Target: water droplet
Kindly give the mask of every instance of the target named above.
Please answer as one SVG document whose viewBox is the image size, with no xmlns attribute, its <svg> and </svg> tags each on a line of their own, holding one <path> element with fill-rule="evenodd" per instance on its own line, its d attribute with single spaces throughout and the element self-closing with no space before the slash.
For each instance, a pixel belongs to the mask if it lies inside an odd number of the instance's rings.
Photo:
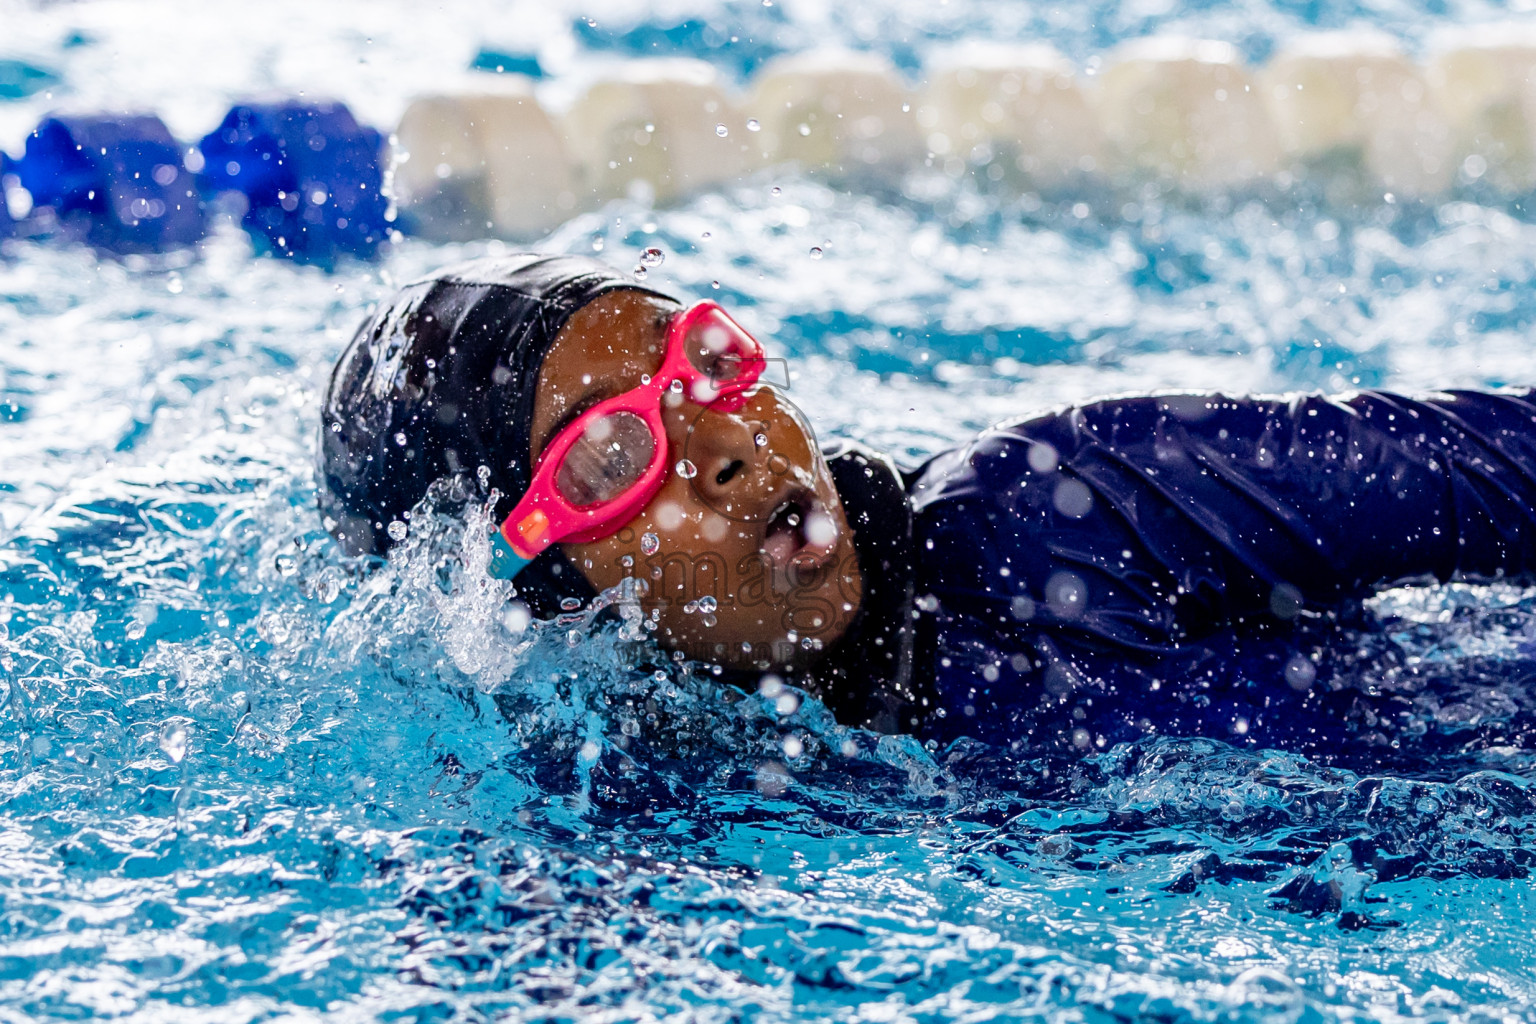
<svg viewBox="0 0 1536 1024">
<path fill-rule="evenodd" d="M 792 760 L 799 757 L 803 752 L 803 742 L 798 736 L 790 735 L 784 738 L 782 742 L 782 747 L 786 758 Z"/>
<path fill-rule="evenodd" d="M 1302 655 L 1296 655 L 1286 663 L 1284 672 L 1287 683 L 1291 688 L 1299 692 L 1306 692 L 1311 688 L 1316 679 L 1317 673 L 1316 668 L 1310 659 Z"/>
<path fill-rule="evenodd" d="M 1087 485 L 1076 479 L 1068 478 L 1059 481 L 1053 492 L 1052 501 L 1056 510 L 1066 517 L 1077 519 L 1083 518 L 1091 512 L 1093 504 L 1093 495 Z"/>
<path fill-rule="evenodd" d="M 1282 582 L 1275 585 L 1270 596 L 1270 609 L 1279 618 L 1287 620 L 1295 618 L 1304 606 L 1304 597 L 1299 589 L 1290 584 Z"/>
<path fill-rule="evenodd" d="M 820 547 L 829 547 L 835 543 L 838 537 L 838 529 L 831 516 L 818 512 L 813 512 L 806 517 L 804 531 L 806 538 L 810 544 Z"/>
<path fill-rule="evenodd" d="M 752 132 L 757 132 L 761 130 L 761 124 L 756 118 L 747 120 L 746 125 L 747 129 Z"/>
<path fill-rule="evenodd" d="M 580 755 L 583 760 L 589 761 L 593 761 L 597 759 L 600 753 L 600 746 L 594 741 L 589 740 L 584 743 L 580 749 Z"/>
<path fill-rule="evenodd" d="M 707 614 L 715 612 L 719 606 L 716 598 L 706 594 L 697 601 L 699 610 Z"/>
<path fill-rule="evenodd" d="M 520 602 L 515 601 L 510 603 L 502 617 L 503 624 L 509 633 L 520 634 L 525 631 L 531 622 L 532 617 L 528 607 Z"/>
<path fill-rule="evenodd" d="M 769 439 L 766 434 L 759 432 L 754 437 L 754 441 L 757 447 L 763 447 L 767 445 L 769 441 Z"/>
<path fill-rule="evenodd" d="M 392 540 L 399 541 L 403 541 L 408 535 L 408 528 L 407 524 L 399 520 L 392 520 L 387 527 L 387 533 Z"/>
<path fill-rule="evenodd" d="M 1045 589 L 1046 602 L 1052 612 L 1062 619 L 1073 620 L 1079 618 L 1086 609 L 1088 594 L 1086 585 L 1080 576 L 1067 570 L 1062 570 L 1053 574 L 1047 582 Z"/>
<path fill-rule="evenodd" d="M 394 436 L 394 440 L 397 446 L 404 447 L 408 441 L 407 435 L 403 432 L 397 432 Z"/>
<path fill-rule="evenodd" d="M 174 762 L 179 764 L 185 756 L 188 745 L 189 735 L 185 725 L 179 721 L 171 721 L 164 724 L 160 730 L 158 740 L 160 748 Z"/>
<path fill-rule="evenodd" d="M 775 701 L 775 708 L 780 715 L 789 715 L 794 713 L 798 710 L 800 703 L 798 696 L 791 692 L 782 692 Z"/>
<path fill-rule="evenodd" d="M 659 550 L 660 542 L 659 538 L 656 534 L 647 532 L 642 535 L 640 547 L 643 554 L 648 556 L 654 554 Z"/>
<path fill-rule="evenodd" d="M 572 597 L 566 597 L 561 599 L 560 606 L 563 611 L 574 611 L 580 609 L 582 603 L 580 598 Z"/>
<path fill-rule="evenodd" d="M 728 127 L 723 122 L 716 125 L 715 131 L 716 135 L 723 138 L 728 136 Z"/>
<path fill-rule="evenodd" d="M 674 468 L 678 475 L 684 479 L 693 479 L 697 474 L 698 470 L 694 463 L 685 458 L 677 462 Z"/>
<path fill-rule="evenodd" d="M 259 637 L 273 647 L 284 647 L 290 638 L 291 632 L 288 624 L 280 613 L 270 611 L 258 616 L 256 623 L 256 630 Z"/>
<path fill-rule="evenodd" d="M 592 237 L 591 244 L 592 251 L 597 252 L 602 252 L 605 247 L 605 238 L 600 235 Z"/>
<path fill-rule="evenodd" d="M 298 559 L 291 554 L 285 553 L 276 556 L 274 563 L 276 569 L 281 576 L 288 577 L 295 575 L 298 570 Z"/>
<path fill-rule="evenodd" d="M 681 394 L 683 391 L 683 383 L 681 379 L 675 379 L 669 386 L 669 390 L 674 394 Z"/>
<path fill-rule="evenodd" d="M 632 276 L 638 281 L 644 281 L 648 276 L 648 271 L 645 266 L 637 264 L 633 269 Z"/>
<path fill-rule="evenodd" d="M 770 189 L 770 194 L 774 196 L 778 196 L 782 194 L 782 190 L 779 186 L 775 186 Z"/>
<path fill-rule="evenodd" d="M 793 782 L 793 778 L 783 764 L 770 761 L 759 766 L 755 776 L 755 787 L 760 794 L 771 798 L 781 796 Z"/>
<path fill-rule="evenodd" d="M 644 267 L 651 268 L 661 266 L 665 259 L 665 253 L 660 249 L 655 247 L 645 248 L 641 254 L 639 263 Z"/>
<path fill-rule="evenodd" d="M 801 123 L 797 128 L 798 134 L 803 137 L 808 137 L 811 131 L 810 126 L 805 123 Z"/>
<path fill-rule="evenodd" d="M 822 248 L 818 246 L 813 246 L 810 250 L 810 255 L 812 259 L 819 260 L 823 254 Z"/>
<path fill-rule="evenodd" d="M 341 590 L 341 582 L 328 570 L 314 581 L 314 594 L 323 604 L 331 604 L 338 598 Z"/>
<path fill-rule="evenodd" d="M 145 635 L 147 628 L 146 623 L 140 620 L 133 620 L 127 626 L 125 630 L 125 635 L 128 639 L 133 640 L 141 639 Z M 4 637 L 3 626 L 0 626 L 0 637 Z"/>
</svg>

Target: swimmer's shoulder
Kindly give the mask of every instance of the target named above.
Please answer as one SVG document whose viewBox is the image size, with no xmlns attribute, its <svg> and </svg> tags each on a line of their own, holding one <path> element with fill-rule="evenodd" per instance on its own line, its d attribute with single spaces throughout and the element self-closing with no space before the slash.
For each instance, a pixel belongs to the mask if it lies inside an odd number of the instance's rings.
<svg viewBox="0 0 1536 1024">
<path fill-rule="evenodd" d="M 852 526 L 856 529 L 870 526 L 873 520 L 890 516 L 892 511 L 906 507 L 909 481 L 889 455 L 849 439 L 837 439 L 822 446 L 822 452 L 826 459 L 836 487 Z"/>
</svg>

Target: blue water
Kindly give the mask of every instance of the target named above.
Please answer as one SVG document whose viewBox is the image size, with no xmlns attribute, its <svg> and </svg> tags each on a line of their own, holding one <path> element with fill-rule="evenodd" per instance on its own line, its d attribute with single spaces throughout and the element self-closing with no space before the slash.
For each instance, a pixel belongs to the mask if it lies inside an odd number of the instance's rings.
<svg viewBox="0 0 1536 1024">
<path fill-rule="evenodd" d="M 1536 593 L 1505 587 L 1402 590 L 1377 602 L 1385 627 L 1357 638 L 1360 685 L 1402 695 L 1413 727 L 1386 737 L 1363 722 L 1356 743 L 1324 759 L 1174 738 L 1049 760 L 965 744 L 942 750 L 838 727 L 818 702 L 745 696 L 659 657 L 641 661 L 586 609 L 553 623 L 525 623 L 456 561 L 478 497 L 445 492 L 391 563 L 372 571 L 341 556 L 314 511 L 313 435 L 327 371 L 358 319 L 401 280 L 496 245 L 436 246 L 409 240 L 380 263 L 321 271 L 259 258 L 227 223 L 201 252 L 124 260 L 33 242 L 8 247 L 0 272 L 0 1019 L 271 1020 L 1465 1021 L 1536 1021 L 1536 753 L 1515 728 L 1536 706 Z M 1514 202 L 1463 196 L 1437 206 L 1326 203 L 1313 196 L 1176 198 L 1103 194 L 1039 201 L 939 178 L 862 192 L 774 173 L 661 210 L 624 202 L 570 221 L 541 245 L 630 265 L 650 245 L 667 253 L 650 281 L 690 295 L 718 295 L 798 369 L 789 391 L 825 435 L 859 436 L 915 461 L 998 419 L 1110 392 L 1180 387 L 1263 390 L 1482 385 L 1536 381 L 1536 222 Z M 138 82 L 144 98 L 170 94 L 164 70 L 136 52 L 142 26 L 107 4 L 19 8 L 18 55 L 83 97 Z M 1256 3 L 1170 13 L 979 5 L 959 19 L 965 31 L 1016 35 L 1045 26 L 1075 58 L 1153 24 L 1189 23 L 1248 45 L 1336 15 Z M 749 14 L 787 47 L 818 33 L 916 58 L 954 33 L 924 4 L 840 14 L 788 3 Z M 314 67 L 366 105 L 378 62 L 413 66 L 398 11 L 365 43 L 341 15 L 318 13 L 305 58 L 377 48 L 354 80 Z M 222 84 L 184 104 L 182 118 L 264 79 L 219 61 L 217 26 L 189 18 L 180 35 Z M 540 8 L 573 42 L 567 66 L 646 46 L 645 19 L 617 18 L 614 38 L 575 32 L 576 9 Z M 1481 5 L 1396 5 L 1352 11 L 1413 43 L 1436 25 L 1486 16 Z M 421 30 L 425 48 L 456 32 L 465 68 L 481 49 L 510 49 L 464 8 Z M 301 77 L 296 56 L 268 59 L 279 84 Z M 29 118 L 40 92 L 6 108 L 0 126 Z"/>
</svg>

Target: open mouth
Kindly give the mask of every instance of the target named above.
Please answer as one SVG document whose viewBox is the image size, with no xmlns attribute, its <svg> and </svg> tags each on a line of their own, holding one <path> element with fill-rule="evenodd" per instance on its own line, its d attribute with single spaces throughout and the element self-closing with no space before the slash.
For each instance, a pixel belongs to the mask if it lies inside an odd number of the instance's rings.
<svg viewBox="0 0 1536 1024">
<path fill-rule="evenodd" d="M 836 547 L 838 532 L 834 521 L 811 491 L 797 491 L 788 496 L 775 510 L 766 522 L 762 550 L 776 567 L 786 569 L 792 564 L 807 568 L 819 567 L 827 562 Z"/>
</svg>

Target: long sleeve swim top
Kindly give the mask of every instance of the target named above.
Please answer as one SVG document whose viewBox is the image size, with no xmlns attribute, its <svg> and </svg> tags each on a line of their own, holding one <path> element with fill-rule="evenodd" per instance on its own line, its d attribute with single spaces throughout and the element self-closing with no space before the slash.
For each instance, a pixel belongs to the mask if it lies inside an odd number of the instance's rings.
<svg viewBox="0 0 1536 1024">
<path fill-rule="evenodd" d="M 1108 400 L 991 429 L 963 448 L 942 453 L 898 481 L 869 453 L 847 450 L 832 462 L 855 528 L 865 578 L 880 581 L 840 657 L 886 678 L 872 695 L 847 668 L 834 669 L 824 687 L 834 707 L 878 725 L 947 739 L 965 735 L 1032 746 L 1098 746 L 1150 733 L 1202 734 L 1267 743 L 1326 740 L 1348 713 L 1328 681 L 1317 635 L 1353 604 L 1385 587 L 1412 581 L 1529 579 L 1536 568 L 1536 395 L 1452 392 L 1421 399 L 1367 391 L 1348 397 L 1237 398 L 1185 395 Z"/>
</svg>

